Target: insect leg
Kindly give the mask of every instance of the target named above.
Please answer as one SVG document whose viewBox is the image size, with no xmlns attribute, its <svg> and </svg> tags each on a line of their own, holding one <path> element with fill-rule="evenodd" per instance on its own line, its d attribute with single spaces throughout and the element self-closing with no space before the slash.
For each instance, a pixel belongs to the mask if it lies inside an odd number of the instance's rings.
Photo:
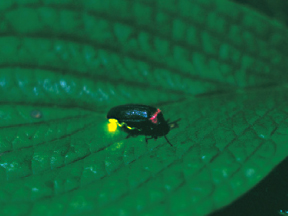
<svg viewBox="0 0 288 216">
<path fill-rule="evenodd" d="M 172 148 L 173 146 L 169 141 L 166 136 L 164 136 L 166 140 L 170 145 Z"/>
<path fill-rule="evenodd" d="M 145 136 L 145 140 L 148 145 L 148 141 L 149 139 L 153 139 L 153 137 L 147 138 L 149 137 Z"/>
</svg>

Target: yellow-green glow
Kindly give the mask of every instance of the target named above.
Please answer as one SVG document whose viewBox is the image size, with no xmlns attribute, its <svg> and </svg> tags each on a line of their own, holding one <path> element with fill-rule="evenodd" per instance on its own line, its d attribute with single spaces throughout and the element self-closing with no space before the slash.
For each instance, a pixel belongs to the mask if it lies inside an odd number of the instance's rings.
<svg viewBox="0 0 288 216">
<path fill-rule="evenodd" d="M 121 124 L 117 121 L 119 120 L 113 119 L 109 119 L 108 130 L 110 132 L 115 132 L 117 128 L 117 124 L 119 127 L 123 127 L 124 125 L 130 130 L 135 130 L 136 128 L 139 131 L 141 131 L 141 129 L 138 129 L 137 128 L 128 126 L 125 122 L 122 122 Z"/>
<path fill-rule="evenodd" d="M 119 127 L 121 127 L 128 124 L 125 123 L 123 122 L 120 124 L 118 121 L 117 123 Z"/>
<path fill-rule="evenodd" d="M 109 119 L 108 130 L 110 132 L 115 132 L 117 128 L 117 124 L 119 124 L 117 120 L 115 119 Z"/>
<path fill-rule="evenodd" d="M 118 142 L 116 143 L 115 143 L 111 146 L 108 148 L 107 149 L 107 150 L 112 151 L 117 151 L 121 148 L 123 147 L 123 142 Z"/>
</svg>

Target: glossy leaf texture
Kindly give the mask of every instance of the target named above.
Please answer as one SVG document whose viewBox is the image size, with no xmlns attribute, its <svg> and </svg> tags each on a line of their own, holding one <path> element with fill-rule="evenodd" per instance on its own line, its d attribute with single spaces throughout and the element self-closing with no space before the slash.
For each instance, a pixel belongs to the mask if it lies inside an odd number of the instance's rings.
<svg viewBox="0 0 288 216">
<path fill-rule="evenodd" d="M 0 39 L 0 215 L 30 216 L 49 215 L 146 215 L 206 215 L 232 202 L 252 188 L 288 155 L 288 111 L 287 78 L 288 32 L 286 27 L 252 10 L 225 0 L 164 0 L 90 0 L 84 1 L 26 0 L 14 1 L 0 2 L 1 20 Z M 138 103 L 156 106 L 161 109 L 166 119 L 173 121 L 180 119 L 178 128 L 172 130 L 167 136 L 173 146 L 168 145 L 165 139 L 151 140 L 146 145 L 144 136 L 125 139 L 126 134 L 120 131 L 108 133 L 106 114 L 111 107 L 129 103 Z"/>
</svg>

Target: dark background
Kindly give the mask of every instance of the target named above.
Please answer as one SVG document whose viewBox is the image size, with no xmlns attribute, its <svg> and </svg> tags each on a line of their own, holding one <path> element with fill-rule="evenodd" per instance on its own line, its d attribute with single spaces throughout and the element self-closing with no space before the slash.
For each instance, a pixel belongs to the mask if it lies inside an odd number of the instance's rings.
<svg viewBox="0 0 288 216">
<path fill-rule="evenodd" d="M 255 187 L 250 191 L 230 205 L 210 215 L 211 216 L 272 216 L 282 215 L 278 212 L 288 210 L 288 160 L 287 158 L 280 164 L 265 178 Z M 241 4 L 271 18 L 271 20 L 276 20 L 287 26 L 288 26 L 288 0 L 231 0 L 230 1 Z"/>
<path fill-rule="evenodd" d="M 243 196 L 230 205 L 210 215 L 211 216 L 267 216 L 275 216 L 279 215 L 280 210 L 288 210 L 288 158 L 287 158 L 280 164 L 265 178 L 255 187 Z"/>
</svg>

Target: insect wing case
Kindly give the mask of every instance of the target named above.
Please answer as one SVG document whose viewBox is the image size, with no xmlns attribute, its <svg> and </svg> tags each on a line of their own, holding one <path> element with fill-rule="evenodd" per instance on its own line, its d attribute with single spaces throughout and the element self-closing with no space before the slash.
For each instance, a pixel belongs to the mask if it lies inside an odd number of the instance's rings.
<svg viewBox="0 0 288 216">
<path fill-rule="evenodd" d="M 168 124 L 165 120 L 162 112 L 157 114 L 157 123 L 153 123 L 150 119 L 157 111 L 157 108 L 151 106 L 134 104 L 127 105 L 123 105 L 112 108 L 107 114 L 107 118 L 110 119 L 112 118 L 118 120 L 119 123 L 125 123 L 126 127 L 122 127 L 123 130 L 129 134 L 134 135 L 143 135 L 155 137 L 160 136 L 164 136 L 169 132 L 170 128 Z M 127 126 L 128 126 L 134 129 L 128 129 Z"/>
<path fill-rule="evenodd" d="M 157 111 L 157 109 L 153 107 L 144 105 L 140 105 L 130 104 L 129 105 L 125 105 L 117 106 L 113 108 L 111 108 L 107 115 L 108 120 L 109 119 L 112 118 L 116 119 L 120 122 L 124 122 L 128 121 L 135 122 L 147 121 L 153 113 Z"/>
</svg>

